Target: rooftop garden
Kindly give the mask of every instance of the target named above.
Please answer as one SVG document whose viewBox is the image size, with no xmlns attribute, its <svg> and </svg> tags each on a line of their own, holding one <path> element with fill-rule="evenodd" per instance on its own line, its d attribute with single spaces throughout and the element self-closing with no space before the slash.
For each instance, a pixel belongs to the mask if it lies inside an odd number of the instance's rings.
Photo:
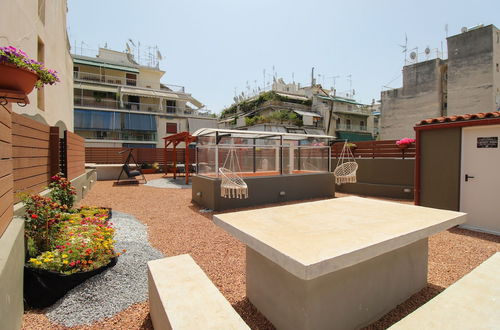
<svg viewBox="0 0 500 330">
<path fill-rule="evenodd" d="M 286 124 L 298 126 L 302 126 L 303 122 L 301 118 L 297 114 L 292 111 L 288 110 L 280 110 L 271 113 L 267 115 L 263 115 L 249 116 L 245 118 L 245 124 L 248 126 L 265 123 L 273 123 Z"/>
<path fill-rule="evenodd" d="M 264 103 L 268 101 L 277 101 L 294 103 L 309 106 L 312 104 L 312 100 L 307 100 L 303 101 L 282 96 L 273 91 L 269 91 L 260 94 L 256 99 L 250 100 L 246 100 L 239 103 L 233 105 L 223 110 L 221 114 L 221 118 L 224 118 L 234 114 L 239 110 L 245 113 L 255 110 Z"/>
</svg>

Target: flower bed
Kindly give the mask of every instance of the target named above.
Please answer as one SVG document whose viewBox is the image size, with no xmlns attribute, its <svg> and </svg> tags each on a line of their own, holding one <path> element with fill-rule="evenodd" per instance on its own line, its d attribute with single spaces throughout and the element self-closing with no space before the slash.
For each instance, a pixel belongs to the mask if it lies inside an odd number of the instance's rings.
<svg viewBox="0 0 500 330">
<path fill-rule="evenodd" d="M 50 197 L 42 197 L 38 195 L 30 195 L 22 197 L 26 207 L 25 224 L 25 233 L 27 249 L 27 261 L 25 267 L 25 297 L 27 304 L 33 307 L 47 307 L 56 301 L 72 288 L 88 278 L 115 264 L 118 254 L 114 249 L 114 229 L 110 221 L 111 209 L 92 207 L 83 207 L 79 209 L 73 209 L 75 191 L 68 180 L 58 175 L 52 177 Z"/>
</svg>

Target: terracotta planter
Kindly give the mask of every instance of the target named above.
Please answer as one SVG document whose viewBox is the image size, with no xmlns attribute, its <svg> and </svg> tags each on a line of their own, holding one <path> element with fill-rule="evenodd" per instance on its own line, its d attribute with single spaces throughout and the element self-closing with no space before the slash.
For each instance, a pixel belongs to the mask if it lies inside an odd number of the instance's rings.
<svg viewBox="0 0 500 330">
<path fill-rule="evenodd" d="M 0 64 L 0 89 L 4 90 L 8 90 L 20 92 L 26 95 L 30 93 L 33 89 L 37 80 L 39 79 L 38 75 L 30 71 L 16 67 L 16 66 L 8 64 Z"/>
<path fill-rule="evenodd" d="M 149 169 L 141 169 L 140 171 L 144 174 L 152 174 L 157 172 L 157 170 L 153 168 Z"/>
<path fill-rule="evenodd" d="M 407 144 L 398 144 L 398 146 L 397 144 L 398 148 L 402 149 L 406 149 L 411 145 Z"/>
</svg>

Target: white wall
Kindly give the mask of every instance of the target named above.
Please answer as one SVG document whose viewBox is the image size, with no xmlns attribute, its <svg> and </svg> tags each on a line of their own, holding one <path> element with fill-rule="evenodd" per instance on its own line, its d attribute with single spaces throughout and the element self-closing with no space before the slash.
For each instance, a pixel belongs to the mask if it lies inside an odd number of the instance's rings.
<svg viewBox="0 0 500 330">
<path fill-rule="evenodd" d="M 14 105 L 12 110 L 17 113 L 27 114 L 31 116 L 40 115 L 48 125 L 54 126 L 61 120 L 69 130 L 73 131 L 73 79 L 72 74 L 73 66 L 69 50 L 69 44 L 66 31 L 66 17 L 67 7 L 66 0 L 46 0 L 45 17 L 45 24 L 41 21 L 38 15 L 38 1 L 32 0 L 21 0 L 15 1 L 3 0 L 1 8 L 0 31 L 0 46 L 11 45 L 24 51 L 32 58 L 37 58 L 38 38 L 45 44 L 45 67 L 58 71 L 61 82 L 53 86 L 48 85 L 44 88 L 45 110 L 39 109 L 37 105 L 37 89 L 29 95 L 30 104 L 24 108 Z"/>
</svg>

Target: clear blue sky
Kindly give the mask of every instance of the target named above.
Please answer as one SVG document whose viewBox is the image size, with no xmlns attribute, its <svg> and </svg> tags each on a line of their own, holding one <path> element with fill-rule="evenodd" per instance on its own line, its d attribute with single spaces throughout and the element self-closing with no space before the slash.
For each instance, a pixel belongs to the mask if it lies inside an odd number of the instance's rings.
<svg viewBox="0 0 500 330">
<path fill-rule="evenodd" d="M 251 88 L 263 85 L 263 69 L 267 72 L 266 81 L 270 80 L 273 69 L 288 82 L 292 80 L 306 84 L 310 83 L 311 68 L 315 66 L 317 81 L 327 88 L 333 86 L 333 76 L 338 76 L 335 88 L 340 92 L 348 91 L 350 87 L 347 76 L 352 74 L 352 85 L 358 101 L 370 103 L 373 98 L 378 100 L 383 86 L 400 87 L 404 58 L 400 44 L 404 44 L 406 32 L 408 40 L 408 50 L 418 46 L 420 53 L 428 46 L 432 49 L 441 49 L 441 42 L 446 53 L 445 25 L 448 24 L 448 35 L 458 34 L 462 26 L 473 26 L 480 23 L 500 25 L 500 1 L 395 1 L 341 1 L 211 0 L 172 1 L 166 0 L 133 1 L 129 0 L 69 0 L 68 26 L 71 45 L 85 43 L 85 47 L 96 49 L 107 42 L 108 48 L 123 51 L 128 38 L 140 42 L 144 46 L 158 46 L 164 58 L 160 63 L 160 68 L 166 71 L 163 82 L 185 86 L 187 91 L 217 113 L 231 104 L 236 88 L 238 93 L 247 90 L 247 81 Z"/>
</svg>

